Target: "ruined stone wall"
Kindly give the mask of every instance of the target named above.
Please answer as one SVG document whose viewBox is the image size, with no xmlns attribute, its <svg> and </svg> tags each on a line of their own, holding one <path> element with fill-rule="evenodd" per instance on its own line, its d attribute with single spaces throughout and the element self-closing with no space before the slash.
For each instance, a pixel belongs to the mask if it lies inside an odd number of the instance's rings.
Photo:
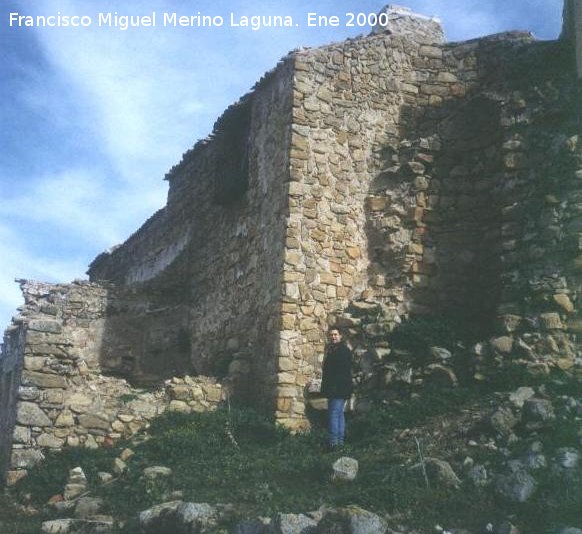
<svg viewBox="0 0 582 534">
<path fill-rule="evenodd" d="M 273 403 L 275 356 L 279 344 L 281 283 L 288 206 L 289 140 L 291 128 L 292 62 L 285 61 L 261 82 L 255 90 L 226 112 L 217 123 L 212 138 L 197 144 L 167 176 L 170 186 L 167 205 L 121 247 L 98 258 L 89 271 L 92 280 L 107 279 L 124 289 L 133 291 L 136 297 L 131 313 L 131 326 L 120 326 L 128 315 L 122 308 L 107 328 L 105 335 L 121 338 L 124 332 L 157 329 L 164 331 L 172 348 L 135 339 L 128 342 L 129 361 L 134 360 L 128 376 L 145 377 L 161 372 L 169 354 L 187 353 L 188 369 L 181 355 L 175 360 L 193 373 L 220 376 L 230 375 L 238 393 Z M 245 382 L 252 375 L 252 388 Z"/>
<path fill-rule="evenodd" d="M 582 0 L 565 0 L 563 11 L 563 24 L 561 38 L 571 43 L 574 50 L 572 65 L 575 65 L 578 78 L 582 77 Z"/>
<path fill-rule="evenodd" d="M 528 33 L 511 32 L 458 44 L 423 43 L 395 35 L 379 35 L 296 54 L 291 158 L 290 221 L 287 233 L 278 415 L 283 420 L 303 417 L 303 388 L 319 370 L 327 325 L 358 326 L 343 313 L 354 299 L 380 302 L 384 334 L 412 313 L 440 313 L 460 318 L 490 333 L 509 320 L 502 318 L 508 307 L 521 310 L 513 320 L 556 331 L 550 340 L 538 333 L 552 348 L 554 360 L 561 354 L 573 361 L 572 332 L 565 334 L 557 319 L 540 318 L 539 311 L 574 313 L 564 275 L 571 268 L 560 268 L 566 235 L 571 237 L 571 211 L 554 189 L 571 186 L 576 157 L 556 148 L 581 125 L 567 116 L 575 100 L 572 71 L 567 68 L 568 52 L 561 43 L 536 43 Z M 541 284 L 541 305 L 532 307 L 531 295 Z M 545 194 L 553 166 L 553 196 Z M 556 165 L 569 169 L 569 174 L 556 171 Z M 548 223 L 558 235 L 548 236 Z"/>
<path fill-rule="evenodd" d="M 353 300 L 360 298 L 378 300 L 385 306 L 385 317 L 394 322 L 400 321 L 420 299 L 411 299 L 411 290 L 428 286 L 430 264 L 436 262 L 434 250 L 427 243 L 425 214 L 429 209 L 430 177 L 427 172 L 441 144 L 435 129 L 420 138 L 418 132 L 422 107 L 438 106 L 446 99 L 464 97 L 466 85 L 450 72 L 458 70 L 458 62 L 444 63 L 442 46 L 433 42 L 422 42 L 417 35 L 379 35 L 297 54 L 291 157 L 290 222 L 287 237 L 281 359 L 279 417 L 301 417 L 304 409 L 302 388 L 320 369 L 326 330 L 330 324 L 340 324 L 337 319 Z"/>
<path fill-rule="evenodd" d="M 14 429 L 18 399 L 18 391 L 24 358 L 24 331 L 15 325 L 8 328 L 4 335 L 4 340 L 0 357 L 0 487 L 5 477 L 10 464 Z"/>
<path fill-rule="evenodd" d="M 379 36 L 298 53 L 295 59 L 295 74 L 291 158 L 290 217 L 287 232 L 284 278 L 283 326 L 279 380 L 278 417 L 301 418 L 303 413 L 303 389 L 307 382 L 319 369 L 329 317 L 333 311 L 345 308 L 351 299 L 365 291 L 370 285 L 370 262 L 367 233 L 368 227 L 367 212 L 378 207 L 366 203 L 372 178 L 382 167 L 383 148 L 397 142 L 401 98 L 399 77 L 408 59 L 403 39 Z"/>
<path fill-rule="evenodd" d="M 7 481 L 10 485 L 26 474 L 28 469 L 43 459 L 46 451 L 70 447 L 94 448 L 131 435 L 145 427 L 150 419 L 168 409 L 182 411 L 213 409 L 222 399 L 222 386 L 213 379 L 201 378 L 176 378 L 155 390 L 148 391 L 134 388 L 125 379 L 103 375 L 100 363 L 101 347 L 108 309 L 108 287 L 86 282 L 54 285 L 23 281 L 21 285 L 25 298 L 25 304 L 6 335 L 1 360 L 2 400 L 2 481 L 7 470 Z"/>
</svg>

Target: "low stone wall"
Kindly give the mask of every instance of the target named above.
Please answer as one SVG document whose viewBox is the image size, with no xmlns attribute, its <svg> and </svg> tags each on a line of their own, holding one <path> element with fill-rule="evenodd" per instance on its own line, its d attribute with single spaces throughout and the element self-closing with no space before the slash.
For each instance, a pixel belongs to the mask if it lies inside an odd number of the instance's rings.
<svg viewBox="0 0 582 534">
<path fill-rule="evenodd" d="M 129 436 L 146 427 L 151 419 L 167 410 L 185 412 L 215 409 L 222 400 L 224 388 L 215 379 L 203 377 L 172 378 L 153 390 L 135 388 L 124 378 L 102 375 L 100 363 L 103 325 L 107 318 L 107 287 L 89 282 L 55 285 L 21 281 L 26 303 L 5 336 L 0 371 L 2 386 L 2 470 L 9 485 L 26 475 L 28 469 L 43 459 L 45 451 L 73 447 L 94 448 L 111 444 L 114 440 Z"/>
</svg>

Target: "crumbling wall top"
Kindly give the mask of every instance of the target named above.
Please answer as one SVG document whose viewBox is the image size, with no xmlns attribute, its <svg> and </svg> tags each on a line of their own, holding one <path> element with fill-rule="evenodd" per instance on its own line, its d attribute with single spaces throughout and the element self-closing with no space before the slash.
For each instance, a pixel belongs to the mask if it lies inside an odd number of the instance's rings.
<svg viewBox="0 0 582 534">
<path fill-rule="evenodd" d="M 408 36 L 418 41 L 429 43 L 445 43 L 445 38 L 444 31 L 440 20 L 436 17 L 430 17 L 415 13 L 411 9 L 401 6 L 389 4 L 384 7 L 378 14 L 378 22 L 371 33 L 378 34 L 383 33 Z"/>
</svg>

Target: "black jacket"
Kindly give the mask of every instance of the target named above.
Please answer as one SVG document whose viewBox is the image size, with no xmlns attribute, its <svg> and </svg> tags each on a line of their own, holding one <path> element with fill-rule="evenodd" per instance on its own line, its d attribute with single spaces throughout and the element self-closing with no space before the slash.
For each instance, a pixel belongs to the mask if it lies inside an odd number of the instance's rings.
<svg viewBox="0 0 582 534">
<path fill-rule="evenodd" d="M 338 398 L 349 399 L 352 393 L 352 377 L 351 373 L 352 363 L 352 357 L 351 352 L 345 343 L 341 342 L 337 344 L 331 344 L 326 347 L 326 351 L 323 363 L 323 369 L 321 391 L 322 395 L 329 399 L 334 398 Z"/>
</svg>

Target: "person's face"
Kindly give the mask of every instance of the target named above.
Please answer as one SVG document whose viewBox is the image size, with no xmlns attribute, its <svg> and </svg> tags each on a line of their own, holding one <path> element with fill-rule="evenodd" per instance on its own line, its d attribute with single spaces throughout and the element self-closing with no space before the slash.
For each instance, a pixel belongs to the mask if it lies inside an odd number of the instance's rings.
<svg viewBox="0 0 582 534">
<path fill-rule="evenodd" d="M 329 332 L 329 339 L 332 344 L 336 344 L 341 342 L 342 338 L 341 335 L 338 330 L 334 329 Z"/>
</svg>

